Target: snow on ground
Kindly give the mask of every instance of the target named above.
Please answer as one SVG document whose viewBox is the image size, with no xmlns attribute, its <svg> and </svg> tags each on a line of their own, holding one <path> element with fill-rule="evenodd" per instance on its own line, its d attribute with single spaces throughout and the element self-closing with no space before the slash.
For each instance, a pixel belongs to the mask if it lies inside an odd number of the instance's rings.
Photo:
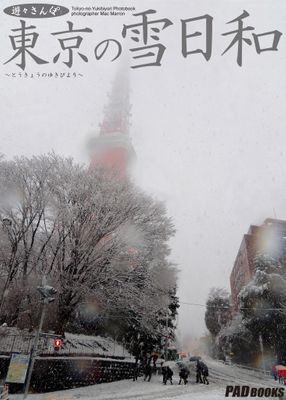
<svg viewBox="0 0 286 400">
<path fill-rule="evenodd" d="M 162 385 L 162 376 L 153 376 L 151 382 L 144 382 L 141 376 L 136 383 L 130 380 L 95 385 L 87 387 L 50 393 L 42 394 L 29 395 L 27 400 L 130 400 L 206 400 L 220 400 L 225 399 L 225 390 L 227 385 L 246 385 L 254 387 L 277 387 L 277 385 L 270 376 L 265 376 L 258 372 L 246 370 L 235 366 L 228 366 L 213 360 L 206 360 L 209 367 L 210 377 L 209 376 L 210 385 L 196 384 L 194 367 L 191 370 L 191 376 L 187 385 L 178 385 L 179 378 L 178 371 L 174 369 L 174 384 Z M 23 397 L 19 395 L 10 395 L 8 399 L 15 400 L 19 400 Z M 263 397 L 258 398 L 263 400 Z"/>
<path fill-rule="evenodd" d="M 175 381 L 173 386 L 169 385 L 163 385 L 161 377 L 153 377 L 151 382 L 144 382 L 142 378 L 135 382 L 128 380 L 91 386 L 79 389 L 75 389 L 59 392 L 50 393 L 39 395 L 29 395 L 28 400 L 100 400 L 157 400 L 162 399 L 166 400 L 171 399 L 190 400 L 194 394 L 196 399 L 200 399 L 200 395 L 204 399 L 212 399 L 214 400 L 221 399 L 224 394 L 223 390 L 209 386 L 203 385 L 197 385 L 193 383 L 186 385 L 187 386 L 180 385 Z M 9 398 L 14 399 L 21 399 L 21 396 L 14 396 L 10 395 Z"/>
</svg>

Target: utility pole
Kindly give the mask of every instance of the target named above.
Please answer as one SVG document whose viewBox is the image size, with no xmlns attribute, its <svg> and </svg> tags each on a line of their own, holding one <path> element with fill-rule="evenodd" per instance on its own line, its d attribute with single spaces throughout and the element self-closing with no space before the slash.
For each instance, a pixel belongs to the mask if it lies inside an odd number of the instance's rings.
<svg viewBox="0 0 286 400">
<path fill-rule="evenodd" d="M 166 334 L 165 349 L 165 361 L 167 361 L 168 351 L 168 314 L 167 312 L 166 321 Z"/>
<path fill-rule="evenodd" d="M 264 349 L 262 336 L 260 331 L 259 336 L 259 340 L 260 348 L 262 359 L 262 363 L 264 374 L 266 374 L 265 362 L 264 357 Z"/>
<path fill-rule="evenodd" d="M 34 366 L 35 361 L 37 354 L 39 340 L 44 320 L 45 316 L 46 308 L 47 305 L 56 299 L 52 296 L 57 293 L 57 290 L 52 287 L 45 284 L 45 277 L 43 277 L 42 284 L 43 286 L 38 287 L 37 289 L 40 293 L 42 297 L 42 308 L 39 326 L 37 331 L 31 351 L 30 366 L 29 364 L 28 374 L 25 386 L 24 394 L 23 399 L 25 399 L 28 395 L 30 384 Z"/>
</svg>

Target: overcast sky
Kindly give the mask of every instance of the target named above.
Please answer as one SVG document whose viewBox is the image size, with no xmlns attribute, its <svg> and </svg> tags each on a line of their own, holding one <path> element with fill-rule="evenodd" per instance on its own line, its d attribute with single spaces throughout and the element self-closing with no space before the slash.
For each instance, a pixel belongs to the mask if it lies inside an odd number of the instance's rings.
<svg viewBox="0 0 286 400">
<path fill-rule="evenodd" d="M 285 150 L 286 140 L 285 124 L 286 62 L 286 6 L 284 0 L 215 0 L 109 1 L 72 1 L 60 0 L 59 4 L 67 6 L 107 6 L 111 5 L 136 6 L 137 13 L 153 7 L 157 12 L 156 19 L 169 18 L 174 23 L 160 34 L 160 42 L 167 47 L 160 67 L 130 69 L 132 116 L 131 136 L 137 155 L 137 162 L 134 173 L 136 181 L 147 191 L 166 203 L 169 215 L 173 218 L 178 233 L 172 241 L 172 260 L 179 266 L 179 297 L 184 302 L 205 304 L 210 288 L 216 286 L 229 288 L 229 277 L 243 235 L 251 224 L 261 224 L 267 216 L 286 220 Z M 85 64 L 77 54 L 71 72 L 82 73 L 84 77 L 40 79 L 36 77 L 37 72 L 67 72 L 63 53 L 57 64 L 38 65 L 27 55 L 26 73 L 35 73 L 35 79 L 20 77 L 14 78 L 4 75 L 22 72 L 15 60 L 3 65 L 14 53 L 8 35 L 12 34 L 11 30 L 20 26 L 20 20 L 0 13 L 0 79 L 1 151 L 8 157 L 46 153 L 51 150 L 64 155 L 72 155 L 77 161 L 88 162 L 85 146 L 87 137 L 93 132 L 97 132 L 112 80 L 118 67 L 118 62 L 95 61 L 93 50 L 97 43 L 110 37 L 122 41 L 125 53 L 137 44 L 121 37 L 122 23 L 139 22 L 135 17 L 76 17 L 66 16 L 43 20 L 26 20 L 28 24 L 35 24 L 39 37 L 33 52 L 42 59 L 51 60 L 59 50 L 57 38 L 49 34 L 67 28 L 66 20 L 71 20 L 77 29 L 88 27 L 93 28 L 93 33 L 83 33 L 81 52 L 89 57 L 89 62 Z M 254 27 L 257 34 L 277 30 L 283 33 L 279 45 L 279 51 L 257 54 L 253 45 L 243 44 L 243 67 L 236 65 L 237 45 L 221 57 L 233 37 L 220 34 L 236 29 L 237 24 L 225 24 L 241 15 L 244 9 L 251 15 L 244 23 Z M 212 57 L 208 62 L 199 54 L 183 58 L 181 51 L 181 33 L 180 20 L 205 15 L 213 16 L 213 44 Z M 199 335 L 205 332 L 204 307 L 181 305 L 179 317 L 181 335 Z M 204 37 L 195 39 L 197 47 L 202 46 Z M 15 4 L 2 0 L 1 8 Z M 195 29 L 203 31 L 203 25 L 198 24 Z M 251 32 L 246 32 L 245 37 L 251 38 Z"/>
</svg>

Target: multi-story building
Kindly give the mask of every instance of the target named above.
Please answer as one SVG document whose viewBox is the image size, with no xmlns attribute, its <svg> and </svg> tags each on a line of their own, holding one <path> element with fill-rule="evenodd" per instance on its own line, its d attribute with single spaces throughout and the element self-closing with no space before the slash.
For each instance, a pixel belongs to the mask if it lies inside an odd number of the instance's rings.
<svg viewBox="0 0 286 400">
<path fill-rule="evenodd" d="M 255 272 L 255 257 L 259 254 L 266 254 L 273 258 L 278 259 L 286 255 L 286 221 L 268 218 L 264 222 L 261 226 L 257 226 L 251 225 L 247 234 L 244 235 L 231 273 L 230 279 L 231 293 L 234 312 L 238 310 L 238 296 L 240 291 L 252 278 Z"/>
</svg>

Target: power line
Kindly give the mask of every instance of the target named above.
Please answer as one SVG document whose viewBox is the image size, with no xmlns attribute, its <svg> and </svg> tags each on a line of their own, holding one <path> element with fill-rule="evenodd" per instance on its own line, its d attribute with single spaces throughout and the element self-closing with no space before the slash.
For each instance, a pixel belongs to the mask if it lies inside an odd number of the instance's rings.
<svg viewBox="0 0 286 400">
<path fill-rule="evenodd" d="M 195 306 L 204 307 L 205 309 L 206 305 L 206 304 L 193 303 L 181 301 L 179 301 L 179 304 L 181 304 Z M 212 306 L 210 307 L 214 307 L 216 306 Z M 218 307 L 216 308 L 220 308 L 222 307 Z"/>
<path fill-rule="evenodd" d="M 206 308 L 206 307 L 220 309 L 231 309 L 231 306 L 225 306 L 209 305 L 207 306 L 206 304 L 194 303 L 189 302 L 179 301 L 179 304 L 194 306 L 196 306 Z M 262 308 L 262 307 L 258 309 L 260 310 L 267 311 L 286 311 L 286 307 L 285 309 L 281 308 Z M 242 307 L 238 309 L 241 310 L 252 310 L 256 307 Z"/>
</svg>

